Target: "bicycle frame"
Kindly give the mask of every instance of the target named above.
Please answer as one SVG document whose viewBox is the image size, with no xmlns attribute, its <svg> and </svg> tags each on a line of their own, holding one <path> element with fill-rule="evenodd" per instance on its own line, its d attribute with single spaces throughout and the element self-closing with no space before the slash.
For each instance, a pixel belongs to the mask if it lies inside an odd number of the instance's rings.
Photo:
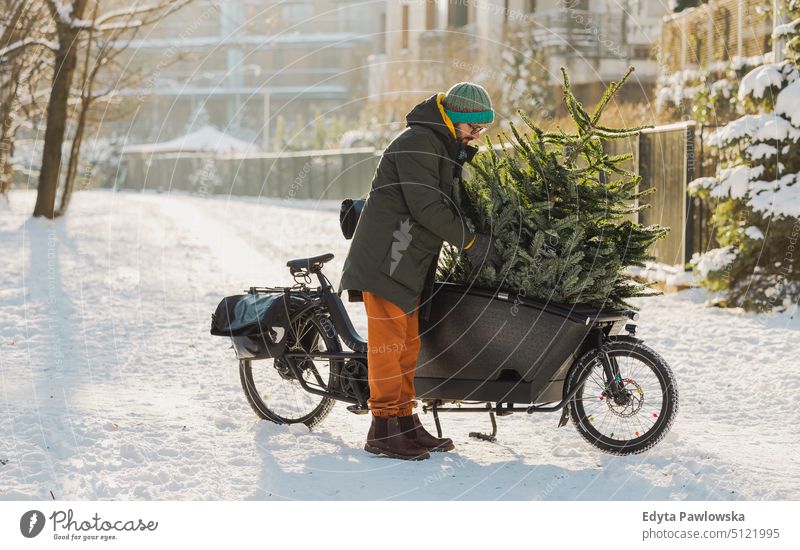
<svg viewBox="0 0 800 550">
<path fill-rule="evenodd" d="M 300 286 L 300 290 L 291 293 L 308 302 L 291 316 L 293 320 L 315 310 L 319 310 L 328 314 L 335 330 L 333 337 L 341 340 L 352 351 L 300 352 L 286 351 L 282 356 L 293 375 L 303 389 L 310 393 L 365 407 L 367 403 L 362 403 L 336 388 L 318 389 L 309 385 L 302 375 L 302 371 L 297 362 L 306 359 L 332 359 L 332 370 L 336 379 L 341 379 L 341 368 L 346 360 L 359 360 L 366 364 L 367 360 L 367 342 L 357 333 L 350 320 L 338 293 L 335 292 L 329 280 L 322 272 L 320 267 L 310 269 L 292 270 L 292 274 Z M 320 285 L 317 289 L 307 289 L 306 285 L 311 282 L 310 273 L 316 275 Z M 315 369 L 314 374 L 321 387 L 327 386 Z"/>
</svg>

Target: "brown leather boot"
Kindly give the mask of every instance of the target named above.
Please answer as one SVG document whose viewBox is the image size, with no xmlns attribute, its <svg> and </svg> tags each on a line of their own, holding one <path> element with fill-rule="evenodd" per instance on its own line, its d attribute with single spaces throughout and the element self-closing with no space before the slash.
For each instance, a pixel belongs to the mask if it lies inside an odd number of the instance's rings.
<svg viewBox="0 0 800 550">
<path fill-rule="evenodd" d="M 364 449 L 368 452 L 375 454 L 388 456 L 394 458 L 406 460 L 421 460 L 431 458 L 426 448 L 417 444 L 401 432 L 396 417 L 385 417 L 372 415 L 372 424 L 369 430 L 366 443 Z"/>
<path fill-rule="evenodd" d="M 438 438 L 429 433 L 424 427 L 419 419 L 418 414 L 414 413 L 413 415 L 403 416 L 399 416 L 398 421 L 401 431 L 413 440 L 417 444 L 432 452 L 443 452 L 455 449 L 453 441 L 449 438 Z"/>
</svg>

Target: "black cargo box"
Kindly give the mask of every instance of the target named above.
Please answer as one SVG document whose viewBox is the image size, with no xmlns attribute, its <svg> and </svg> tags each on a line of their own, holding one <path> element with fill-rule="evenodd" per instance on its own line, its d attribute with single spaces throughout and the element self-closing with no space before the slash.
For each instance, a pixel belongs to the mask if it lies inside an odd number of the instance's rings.
<svg viewBox="0 0 800 550">
<path fill-rule="evenodd" d="M 543 302 L 504 292 L 495 292 L 447 283 L 437 282 L 434 289 L 429 320 L 420 328 L 421 348 L 415 375 L 415 388 L 418 399 L 431 399 L 525 403 L 560 400 L 563 378 L 591 328 L 598 323 L 609 325 L 612 335 L 622 329 L 628 317 L 621 311 L 604 311 L 582 305 L 567 305 Z"/>
</svg>

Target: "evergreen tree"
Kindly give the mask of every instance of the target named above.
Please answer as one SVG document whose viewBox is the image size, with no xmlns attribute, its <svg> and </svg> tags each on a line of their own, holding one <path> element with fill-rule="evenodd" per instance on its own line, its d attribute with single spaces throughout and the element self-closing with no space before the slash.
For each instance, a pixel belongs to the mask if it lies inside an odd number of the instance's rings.
<svg viewBox="0 0 800 550">
<path fill-rule="evenodd" d="M 738 92 L 739 105 L 750 113 L 726 125 L 711 136 L 708 142 L 719 151 L 722 164 L 716 177 L 699 178 L 690 184 L 690 192 L 707 200 L 713 205 L 713 223 L 719 247 L 693 258 L 692 262 L 705 287 L 720 293 L 716 301 L 723 306 L 738 306 L 757 311 L 784 309 L 800 300 L 800 264 L 797 260 L 800 236 L 800 38 L 800 2 L 793 0 L 783 5 L 794 21 L 776 29 L 774 36 L 787 38 L 784 61 L 765 64 L 755 68 L 742 78 Z"/>
<path fill-rule="evenodd" d="M 561 130 L 547 133 L 535 125 L 525 112 L 517 111 L 531 132 L 522 135 L 512 123 L 510 130 L 513 135 L 499 134 L 500 146 L 497 150 L 486 136 L 487 152 L 478 153 L 473 161 L 473 176 L 454 188 L 454 200 L 472 230 L 492 235 L 503 264 L 497 271 L 490 265 L 474 270 L 464 254 L 454 247 L 445 247 L 438 274 L 439 279 L 491 289 L 500 289 L 522 296 L 569 304 L 582 303 L 604 308 L 632 307 L 625 301 L 631 297 L 652 294 L 647 287 L 631 280 L 623 271 L 628 266 L 641 266 L 652 257 L 646 253 L 651 244 L 666 234 L 667 229 L 657 226 L 645 227 L 631 220 L 642 207 L 637 206 L 639 176 L 620 167 L 631 155 L 608 156 L 603 147 L 605 141 L 633 136 L 643 128 L 609 128 L 599 123 L 602 112 L 633 70 L 629 70 L 621 80 L 610 84 L 591 116 L 572 93 L 566 72 L 562 67 L 564 102 L 576 128 L 573 134 Z"/>
</svg>

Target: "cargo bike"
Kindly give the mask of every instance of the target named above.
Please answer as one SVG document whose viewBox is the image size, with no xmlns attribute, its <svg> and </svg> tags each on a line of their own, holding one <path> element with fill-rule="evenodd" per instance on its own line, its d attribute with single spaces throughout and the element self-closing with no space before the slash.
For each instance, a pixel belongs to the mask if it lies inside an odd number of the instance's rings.
<svg viewBox="0 0 800 550">
<path fill-rule="evenodd" d="M 666 437 L 678 411 L 678 393 L 673 373 L 664 359 L 635 336 L 637 313 L 625 310 L 606 311 L 583 306 L 547 303 L 511 294 L 437 282 L 434 288 L 429 319 L 420 329 L 421 349 L 415 374 L 415 390 L 424 412 L 431 412 L 440 438 L 442 434 L 440 413 L 489 413 L 492 433 L 471 432 L 470 436 L 492 441 L 497 437 L 496 417 L 520 413 L 560 412 L 559 428 L 571 419 L 579 434 L 590 444 L 607 453 L 622 455 L 645 452 Z M 347 409 L 355 414 L 368 414 L 368 342 L 355 330 L 340 296 L 323 272 L 323 265 L 334 257 L 332 253 L 286 262 L 296 284 L 288 287 L 251 287 L 245 294 L 223 298 L 212 318 L 212 334 L 230 337 L 239 362 L 240 381 L 249 404 L 259 417 L 279 424 L 303 423 L 311 429 L 324 420 L 338 400 L 348 404 Z"/>
</svg>

